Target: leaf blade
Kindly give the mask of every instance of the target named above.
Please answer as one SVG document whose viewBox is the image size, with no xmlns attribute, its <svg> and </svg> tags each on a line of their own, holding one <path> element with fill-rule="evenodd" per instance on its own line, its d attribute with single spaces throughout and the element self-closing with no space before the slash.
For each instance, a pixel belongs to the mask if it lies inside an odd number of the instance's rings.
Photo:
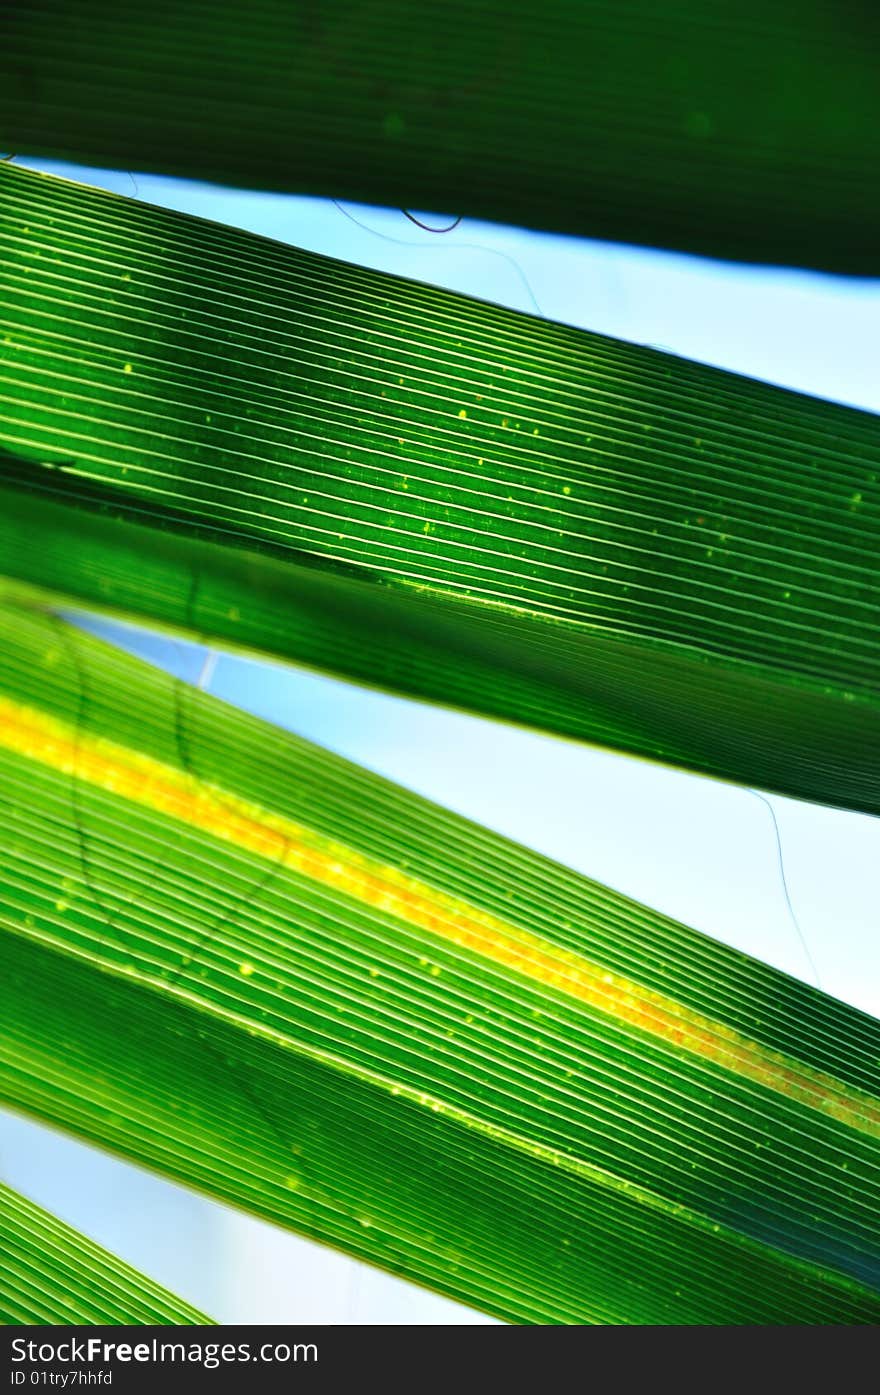
<svg viewBox="0 0 880 1395">
<path fill-rule="evenodd" d="M 4 167 L 7 328 L 0 570 L 20 580 L 392 688 L 794 795 L 876 813 L 880 807 L 880 546 L 880 430 L 876 418 L 645 350 L 553 325 Z M 35 526 L 46 540 L 39 555 L 30 544 Z"/>
<path fill-rule="evenodd" d="M 878 1024 L 808 988 L 193 690 L 46 617 L 9 612 L 5 621 L 3 687 L 38 723 L 0 743 L 0 797 L 11 811 L 2 949 L 9 969 L 0 1048 L 0 1093 L 25 1108 L 263 1215 L 514 1321 L 864 1321 L 877 1314 Z"/>
<path fill-rule="evenodd" d="M 363 6 L 325 5 L 293 9 L 282 0 L 265 0 L 244 12 L 230 0 L 204 10 L 161 4 L 152 12 L 88 0 L 73 19 L 63 0 L 20 3 L 6 4 L 0 87 L 0 125 L 12 147 L 113 168 L 162 171 L 229 184 L 282 188 L 412 208 L 445 209 L 488 219 L 733 257 L 875 274 L 878 170 L 876 147 L 875 17 L 864 7 L 748 0 L 731 10 L 671 0 L 651 8 L 562 0 L 505 7 L 447 3 L 441 24 L 432 10 L 393 0 Z"/>
<path fill-rule="evenodd" d="M 5 1324 L 131 1324 L 203 1325 L 210 1321 L 205 1316 L 104 1249 L 0 1182 L 0 1320 Z"/>
</svg>

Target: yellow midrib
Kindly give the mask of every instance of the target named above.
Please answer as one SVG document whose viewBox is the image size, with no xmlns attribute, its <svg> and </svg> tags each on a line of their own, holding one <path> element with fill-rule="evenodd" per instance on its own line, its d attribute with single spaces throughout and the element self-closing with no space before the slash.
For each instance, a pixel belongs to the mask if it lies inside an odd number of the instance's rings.
<svg viewBox="0 0 880 1395">
<path fill-rule="evenodd" d="M 182 771 L 111 740 L 81 731 L 50 715 L 0 696 L 0 746 L 233 844 L 272 863 L 286 866 L 302 875 L 567 996 L 634 1028 L 815 1110 L 872 1137 L 880 1138 L 880 1102 L 834 1078 L 742 1036 L 733 1028 L 714 1021 L 657 992 L 521 928 L 294 821 L 213 786 L 208 786 Z"/>
</svg>

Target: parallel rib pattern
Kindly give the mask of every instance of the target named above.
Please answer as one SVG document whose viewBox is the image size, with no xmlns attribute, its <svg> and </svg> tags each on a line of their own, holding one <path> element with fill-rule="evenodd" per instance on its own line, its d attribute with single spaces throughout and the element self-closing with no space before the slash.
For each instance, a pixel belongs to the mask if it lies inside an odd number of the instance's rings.
<svg viewBox="0 0 880 1395">
<path fill-rule="evenodd" d="M 51 617 L 4 611 L 0 666 L 0 798 L 9 818 L 0 945 L 8 970 L 0 1033 L 0 1095 L 185 1180 L 516 1322 L 857 1322 L 880 1318 L 880 1024 L 649 910 L 168 678 Z"/>
<path fill-rule="evenodd" d="M 0 220 L 0 478 L 7 484 L 0 568 L 21 578 L 399 688 L 793 793 L 869 809 L 880 808 L 876 756 L 880 751 L 880 425 L 877 418 L 646 351 L 4 166 Z M 156 574 L 150 590 L 139 583 L 144 566 Z M 35 527 L 46 540 L 38 555 L 31 545 Z"/>
<path fill-rule="evenodd" d="M 0 1321 L 4 1324 L 159 1324 L 176 1325 L 208 1323 L 206 1317 L 82 1235 L 0 1182 Z"/>
<path fill-rule="evenodd" d="M 816 0 L 639 0 L 519 0 L 516 5 L 465 0 L 371 0 L 371 4 L 238 0 L 161 0 L 142 8 L 104 0 L 5 0 L 0 35 L 0 131 L 11 150 L 34 151 L 112 167 L 162 170 L 231 184 L 292 189 L 413 208 L 443 209 L 504 221 L 730 256 L 877 273 L 880 171 L 876 145 L 878 20 L 872 6 Z"/>
</svg>

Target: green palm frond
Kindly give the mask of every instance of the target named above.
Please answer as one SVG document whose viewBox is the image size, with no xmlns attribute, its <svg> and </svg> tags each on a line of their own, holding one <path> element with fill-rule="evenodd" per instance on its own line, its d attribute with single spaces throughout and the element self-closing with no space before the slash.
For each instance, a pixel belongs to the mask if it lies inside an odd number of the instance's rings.
<svg viewBox="0 0 880 1395">
<path fill-rule="evenodd" d="M 0 1182 L 0 1324 L 207 1324 L 208 1318 L 38 1206 Z"/>
<path fill-rule="evenodd" d="M 860 1322 L 880 1320 L 880 1099 L 876 1093 L 880 1025 L 823 994 L 181 683 L 38 610 L 0 610 L 0 798 L 8 839 L 0 876 L 0 1099 L 191 1185 L 499 1316 L 516 1322 Z"/>
<path fill-rule="evenodd" d="M 676 247 L 717 255 L 876 274 L 880 263 L 875 232 L 880 220 L 876 9 L 867 4 L 809 0 L 654 0 L 649 4 L 602 0 L 446 0 L 441 6 L 393 0 L 356 4 L 335 0 L 259 0 L 137 6 L 110 0 L 5 0 L 0 31 L 0 129 L 7 147 L 117 168 L 161 171 L 231 184 L 290 189 L 413 208 L 442 209 L 510 223 Z"/>
<path fill-rule="evenodd" d="M 0 253 L 3 259 L 0 395 L 0 572 L 45 590 L 403 691 L 784 793 L 871 812 L 880 811 L 880 483 L 878 418 L 671 357 L 358 268 L 5 165 L 0 168 Z"/>
</svg>

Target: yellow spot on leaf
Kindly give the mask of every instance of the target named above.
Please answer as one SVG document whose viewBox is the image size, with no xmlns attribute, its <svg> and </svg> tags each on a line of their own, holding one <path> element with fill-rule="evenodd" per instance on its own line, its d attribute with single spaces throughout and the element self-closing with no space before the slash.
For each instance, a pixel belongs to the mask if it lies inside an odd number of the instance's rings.
<svg viewBox="0 0 880 1395">
<path fill-rule="evenodd" d="M 224 790 L 204 785 L 190 775 L 118 743 L 73 728 L 71 724 L 0 696 L 0 746 L 101 789 L 115 788 L 119 796 L 295 872 L 495 965 L 527 981 L 535 982 L 621 1024 L 775 1092 L 872 1137 L 880 1138 L 880 1106 L 875 1099 L 826 1073 L 770 1047 L 662 993 L 619 974 L 585 956 L 419 880 L 397 866 L 385 864 L 296 822 Z M 442 968 L 426 956 L 418 962 L 436 978 Z M 246 977 L 253 966 L 242 964 L 239 969 Z"/>
</svg>

